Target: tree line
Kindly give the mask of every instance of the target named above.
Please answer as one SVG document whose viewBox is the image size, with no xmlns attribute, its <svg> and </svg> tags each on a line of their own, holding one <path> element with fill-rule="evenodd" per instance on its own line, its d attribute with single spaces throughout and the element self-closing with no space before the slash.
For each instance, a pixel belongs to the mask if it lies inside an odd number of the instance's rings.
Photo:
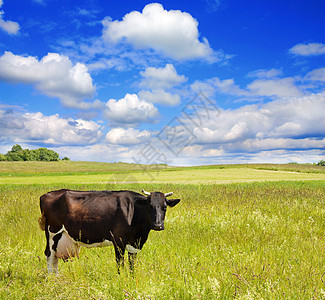
<svg viewBox="0 0 325 300">
<path fill-rule="evenodd" d="M 0 154 L 0 161 L 59 161 L 59 154 L 56 152 L 52 150 L 45 148 L 39 148 L 34 150 L 24 149 L 19 145 L 17 144 L 13 146 L 12 147 L 10 151 L 9 151 L 5 154 Z M 64 156 L 63 160 L 69 160 L 69 158 Z"/>
</svg>

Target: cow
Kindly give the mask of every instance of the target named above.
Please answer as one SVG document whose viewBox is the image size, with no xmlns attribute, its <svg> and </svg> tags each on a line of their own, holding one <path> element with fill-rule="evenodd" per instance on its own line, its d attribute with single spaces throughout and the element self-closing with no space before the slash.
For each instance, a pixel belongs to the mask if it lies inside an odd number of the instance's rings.
<svg viewBox="0 0 325 300">
<path fill-rule="evenodd" d="M 148 237 L 150 230 L 164 231 L 164 222 L 167 206 L 173 207 L 179 203 L 181 199 L 166 199 L 174 193 L 148 192 L 142 190 L 142 194 L 128 190 L 114 191 L 79 191 L 63 189 L 44 194 L 40 198 L 41 217 L 39 219 L 39 227 L 45 232 L 46 244 L 45 254 L 47 259 L 48 273 L 58 273 L 58 259 L 66 261 L 73 257 L 79 257 L 80 246 L 91 247 L 114 246 L 118 273 L 120 272 L 120 266 L 124 264 L 124 255 L 126 249 L 128 253 L 130 270 L 134 271 L 134 262 L 136 255 L 142 248 Z"/>
</svg>

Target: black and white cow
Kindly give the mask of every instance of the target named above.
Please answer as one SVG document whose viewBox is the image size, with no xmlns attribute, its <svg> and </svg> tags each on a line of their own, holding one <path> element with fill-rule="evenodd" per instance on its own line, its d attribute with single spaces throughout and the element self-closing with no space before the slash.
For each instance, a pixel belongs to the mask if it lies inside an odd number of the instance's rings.
<svg viewBox="0 0 325 300">
<path fill-rule="evenodd" d="M 160 192 L 149 193 L 143 190 L 144 195 L 131 191 L 76 191 L 63 189 L 45 194 L 40 197 L 41 216 L 39 222 L 40 227 L 45 233 L 47 242 L 45 252 L 47 259 L 47 265 L 49 273 L 58 273 L 58 259 L 67 260 L 71 257 L 79 257 L 80 246 L 91 247 L 114 246 L 117 265 L 119 270 L 120 265 L 124 263 L 124 252 L 128 250 L 130 267 L 132 271 L 136 253 L 141 250 L 151 229 L 159 231 L 164 229 L 164 222 L 167 206 L 174 206 L 179 203 L 181 199 L 166 199 L 174 193 L 165 194 Z"/>
</svg>

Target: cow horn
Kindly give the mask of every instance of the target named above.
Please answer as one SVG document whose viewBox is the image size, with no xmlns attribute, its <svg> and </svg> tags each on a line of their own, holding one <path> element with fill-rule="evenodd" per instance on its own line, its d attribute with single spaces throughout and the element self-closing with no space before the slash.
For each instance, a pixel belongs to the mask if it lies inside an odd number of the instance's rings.
<svg viewBox="0 0 325 300">
<path fill-rule="evenodd" d="M 165 193 L 165 197 L 167 197 L 173 195 L 173 192 L 168 192 L 170 193 Z"/>
<path fill-rule="evenodd" d="M 148 196 L 150 196 L 150 192 L 148 192 L 143 189 L 142 188 L 142 193 Z"/>
</svg>

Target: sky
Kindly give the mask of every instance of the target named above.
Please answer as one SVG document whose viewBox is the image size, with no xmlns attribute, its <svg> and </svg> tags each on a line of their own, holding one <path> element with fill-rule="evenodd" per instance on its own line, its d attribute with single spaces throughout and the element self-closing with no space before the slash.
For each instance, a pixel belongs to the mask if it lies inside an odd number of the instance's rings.
<svg viewBox="0 0 325 300">
<path fill-rule="evenodd" d="M 92 0 L 69 1 L 45 0 L 0 0 L 0 153 L 5 154 L 15 143 L 29 149 L 47 147 L 72 160 L 140 163 L 144 164 L 165 163 L 172 165 L 190 165 L 244 163 L 315 163 L 325 158 L 325 27 L 324 23 L 325 5 L 324 0 L 277 0 L 269 1 L 211 0 L 167 1 L 154 2 L 142 1 L 125 1 L 121 2 Z"/>
</svg>

